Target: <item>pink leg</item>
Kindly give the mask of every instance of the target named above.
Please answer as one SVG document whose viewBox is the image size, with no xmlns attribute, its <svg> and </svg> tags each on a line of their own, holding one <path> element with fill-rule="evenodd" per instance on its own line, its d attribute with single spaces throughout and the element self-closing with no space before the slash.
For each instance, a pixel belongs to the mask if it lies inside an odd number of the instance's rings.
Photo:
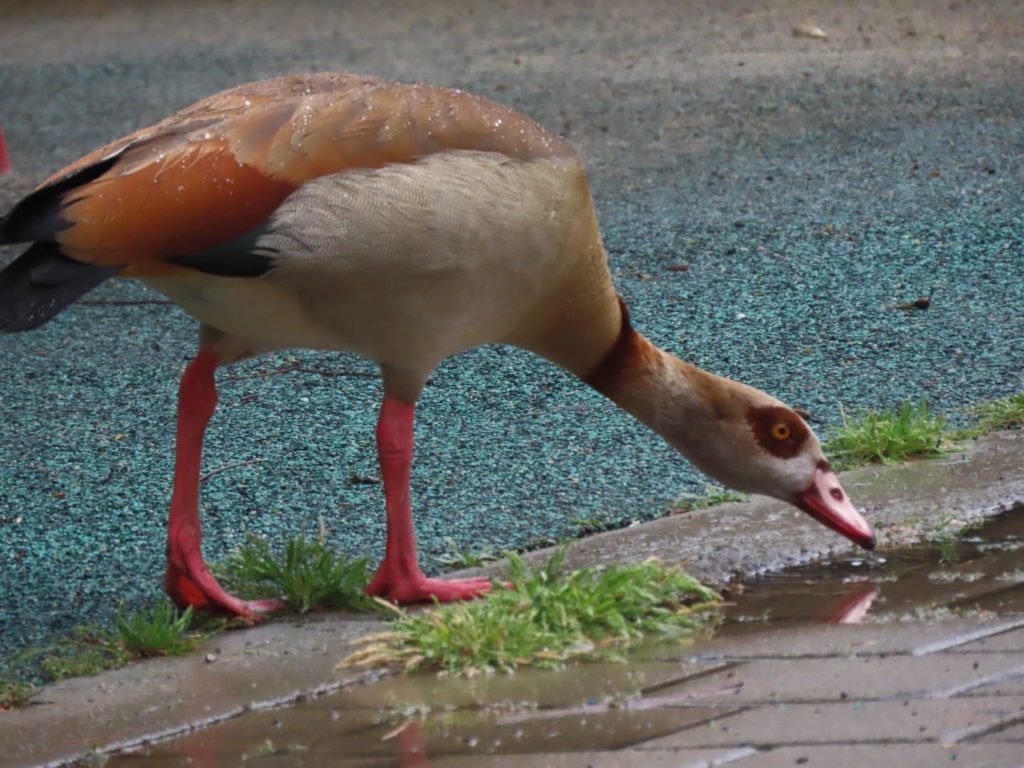
<svg viewBox="0 0 1024 768">
<path fill-rule="evenodd" d="M 168 529 L 168 565 L 165 580 L 165 590 L 178 606 L 222 611 L 243 618 L 252 619 L 256 615 L 281 607 L 281 602 L 274 600 L 245 602 L 226 592 L 213 577 L 202 558 L 201 547 L 202 536 L 198 505 L 201 456 L 205 430 L 217 404 L 217 396 L 214 374 L 218 364 L 217 356 L 210 350 L 201 348 L 184 373 L 180 386 L 175 475 Z"/>
<path fill-rule="evenodd" d="M 399 735 L 399 768 L 432 768 L 433 764 L 427 754 L 427 740 L 423 732 L 423 727 L 421 723 L 416 721 L 409 721 Z"/>
<path fill-rule="evenodd" d="M 11 171 L 11 164 L 4 136 L 2 127 L 0 127 L 0 175 Z"/>
<path fill-rule="evenodd" d="M 410 500 L 410 482 L 414 437 L 413 433 L 414 405 L 385 396 L 377 428 L 378 455 L 384 484 L 387 513 L 387 536 L 386 553 L 375 577 L 367 589 L 367 594 L 385 597 L 397 603 L 410 603 L 437 600 L 443 602 L 470 599 L 492 588 L 489 579 L 477 579 L 450 581 L 426 578 L 418 563 L 416 539 Z"/>
</svg>

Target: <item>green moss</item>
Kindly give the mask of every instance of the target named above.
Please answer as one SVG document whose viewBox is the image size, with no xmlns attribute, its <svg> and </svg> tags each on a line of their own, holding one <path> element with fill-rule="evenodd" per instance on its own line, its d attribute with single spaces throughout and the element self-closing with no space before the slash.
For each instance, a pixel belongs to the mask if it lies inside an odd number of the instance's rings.
<svg viewBox="0 0 1024 768">
<path fill-rule="evenodd" d="M 193 650 L 202 642 L 227 625 L 220 618 L 194 617 L 191 609 L 180 612 L 169 603 L 162 603 L 150 609 L 129 613 L 120 613 L 115 617 L 113 630 L 89 624 L 77 627 L 67 635 L 44 647 L 26 649 L 11 660 L 21 668 L 37 669 L 41 677 L 52 682 L 74 677 L 91 676 L 107 670 L 124 666 L 134 660 L 147 657 L 184 654 Z"/>
<path fill-rule="evenodd" d="M 52 681 L 58 681 L 66 678 L 95 675 L 105 670 L 123 666 L 131 660 L 132 656 L 121 644 L 114 633 L 106 629 L 93 626 L 81 626 L 74 629 L 69 636 L 60 639 L 51 646 L 41 651 L 43 657 L 39 665 L 45 677 Z"/>
<path fill-rule="evenodd" d="M 984 402 L 972 407 L 968 411 L 975 419 L 974 423 L 953 433 L 952 438 L 957 439 L 968 439 L 978 437 L 999 430 L 1024 428 L 1024 393 L 1008 397 Z"/>
<path fill-rule="evenodd" d="M 21 708 L 28 705 L 35 691 L 34 687 L 26 683 L 19 681 L 4 680 L 0 679 L 0 711 L 4 711 Z"/>
</svg>

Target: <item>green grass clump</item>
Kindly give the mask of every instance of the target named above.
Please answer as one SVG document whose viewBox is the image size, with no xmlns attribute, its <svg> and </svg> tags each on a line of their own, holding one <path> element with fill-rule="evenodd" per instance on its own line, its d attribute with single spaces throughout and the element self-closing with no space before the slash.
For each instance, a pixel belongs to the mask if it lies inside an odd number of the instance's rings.
<svg viewBox="0 0 1024 768">
<path fill-rule="evenodd" d="M 570 523 L 576 527 L 575 535 L 581 536 L 587 534 L 598 533 L 614 529 L 628 524 L 628 522 L 615 518 L 606 511 L 599 511 L 588 515 L 575 517 L 570 519 Z"/>
<path fill-rule="evenodd" d="M 191 607 L 181 612 L 169 603 L 162 603 L 150 609 L 116 615 L 113 629 L 90 625 L 78 627 L 48 646 L 31 648 L 17 655 L 17 661 L 24 669 L 37 670 L 40 676 L 50 681 L 93 675 L 125 665 L 136 659 L 189 653 L 210 637 L 231 624 L 226 619 L 194 614 Z M 216 570 L 226 586 L 246 598 L 284 597 L 290 608 L 303 612 L 319 607 L 375 609 L 379 606 L 363 593 L 370 577 L 366 560 L 349 561 L 336 557 L 328 551 L 323 540 L 313 541 L 301 536 L 288 542 L 280 556 L 275 555 L 265 541 L 253 537 Z M 18 705 L 23 689 L 19 683 L 0 680 L 0 709 Z"/>
<path fill-rule="evenodd" d="M 21 655 L 21 661 L 26 663 L 38 659 L 38 666 L 44 677 L 52 681 L 58 681 L 68 678 L 94 675 L 103 671 L 124 666 L 133 660 L 164 655 L 179 655 L 193 650 L 209 636 L 209 632 L 193 630 L 193 614 L 190 608 L 181 613 L 169 603 L 162 603 L 154 608 L 116 616 L 114 630 L 89 625 L 77 627 L 67 636 L 59 639 L 50 646 L 34 649 Z"/>
<path fill-rule="evenodd" d="M 247 599 L 283 598 L 289 609 L 303 613 L 319 608 L 373 610 L 378 605 L 364 593 L 371 576 L 366 558 L 350 560 L 336 555 L 329 550 L 324 539 L 309 539 L 301 535 L 286 542 L 283 553 L 275 554 L 266 540 L 250 535 L 247 542 L 213 570 L 226 588 Z"/>
<path fill-rule="evenodd" d="M 36 689 L 32 686 L 24 682 L 7 680 L 0 679 L 0 712 L 21 708 L 27 706 Z"/>
<path fill-rule="evenodd" d="M 456 541 L 451 537 L 444 538 L 447 549 L 443 554 L 433 556 L 435 560 L 446 567 L 455 569 L 460 568 L 469 568 L 478 567 L 486 563 L 500 559 L 500 554 L 490 546 L 474 550 L 461 550 Z"/>
<path fill-rule="evenodd" d="M 115 634 L 103 628 L 92 626 L 82 626 L 74 629 L 69 636 L 60 639 L 51 646 L 40 651 L 44 656 L 38 665 L 46 678 L 55 682 L 68 678 L 94 675 L 106 670 L 123 666 L 131 660 L 132 656 L 120 643 Z"/>
<path fill-rule="evenodd" d="M 526 566 L 521 558 L 510 553 L 510 586 L 496 585 L 494 591 L 479 600 L 438 606 L 432 610 L 409 613 L 392 607 L 398 615 L 390 631 L 367 639 L 367 646 L 344 660 L 342 666 L 399 664 L 407 671 L 426 669 L 462 674 L 499 671 L 510 672 L 521 666 L 558 667 L 571 660 L 615 657 L 617 650 L 649 633 L 693 634 L 708 620 L 709 608 L 717 604 L 719 596 L 682 571 L 656 561 L 598 569 L 589 567 L 568 575 L 564 570 L 566 550 L 563 546 L 543 567 Z"/>
<path fill-rule="evenodd" d="M 871 463 L 894 463 L 917 457 L 940 455 L 943 441 L 947 436 L 947 427 L 944 418 L 930 413 L 922 401 L 916 408 L 909 403 L 904 403 L 899 409 L 892 411 L 866 411 L 861 417 L 851 420 L 842 412 L 843 424 L 827 443 L 826 452 L 832 459 L 837 468 L 846 468 Z"/>
<path fill-rule="evenodd" d="M 944 444 L 975 438 L 1002 429 L 1024 428 L 1024 394 L 1017 394 L 1010 397 L 984 402 L 970 408 L 967 412 L 975 418 L 968 426 L 953 431 L 942 416 L 930 414 L 924 401 L 916 407 L 904 402 L 897 410 L 885 411 L 868 410 L 858 418 L 850 419 L 842 412 L 843 424 L 824 448 L 838 469 L 844 469 L 871 463 L 893 463 L 913 458 L 935 456 L 943 453 Z"/>
<path fill-rule="evenodd" d="M 164 602 L 148 611 L 140 611 L 126 615 L 119 615 L 116 620 L 116 632 L 122 647 L 135 658 L 144 658 L 168 655 L 178 655 L 192 651 L 205 639 L 204 635 L 190 631 L 193 619 L 193 610 L 190 606 L 182 612 L 169 603 Z"/>
<path fill-rule="evenodd" d="M 668 514 L 678 514 L 705 509 L 725 503 L 745 501 L 746 496 L 741 493 L 709 485 L 705 494 L 684 494 L 669 504 Z"/>
<path fill-rule="evenodd" d="M 959 436 L 968 437 L 975 437 L 999 430 L 1024 428 L 1024 394 L 1019 394 L 1008 397 L 981 403 L 969 410 L 976 418 L 976 423 L 963 430 Z"/>
</svg>

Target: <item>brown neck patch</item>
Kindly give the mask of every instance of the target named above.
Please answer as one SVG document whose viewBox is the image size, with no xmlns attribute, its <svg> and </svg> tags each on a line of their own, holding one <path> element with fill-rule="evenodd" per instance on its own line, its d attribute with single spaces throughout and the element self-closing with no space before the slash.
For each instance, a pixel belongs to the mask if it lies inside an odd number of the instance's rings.
<svg viewBox="0 0 1024 768">
<path fill-rule="evenodd" d="M 583 380 L 595 389 L 610 397 L 617 388 L 624 372 L 638 364 L 645 354 L 643 337 L 632 327 L 628 309 L 621 296 L 617 297 L 621 314 L 621 323 L 620 332 L 611 346 L 597 365 Z"/>
<path fill-rule="evenodd" d="M 758 444 L 768 453 L 779 458 L 786 459 L 792 458 L 799 454 L 810 435 L 810 430 L 795 412 L 784 406 L 750 407 L 746 417 Z"/>
</svg>

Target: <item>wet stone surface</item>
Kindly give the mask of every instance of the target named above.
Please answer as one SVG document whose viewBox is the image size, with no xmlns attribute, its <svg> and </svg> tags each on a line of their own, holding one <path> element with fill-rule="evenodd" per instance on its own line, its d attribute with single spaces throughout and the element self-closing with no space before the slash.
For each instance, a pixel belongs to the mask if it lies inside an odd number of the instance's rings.
<svg viewBox="0 0 1024 768">
<path fill-rule="evenodd" d="M 774 624 L 812 620 L 840 623 L 881 622 L 902 622 L 920 618 L 938 618 L 952 613 L 979 615 L 1024 613 L 1024 510 L 1019 509 L 988 520 L 982 527 L 957 534 L 952 533 L 921 545 L 870 555 L 856 553 L 820 564 L 794 568 L 746 585 L 739 603 L 727 613 L 731 619 L 745 623 L 767 620 Z"/>
<path fill-rule="evenodd" d="M 979 529 L 936 543 L 795 569 L 747 584 L 716 633 L 691 644 L 652 641 L 634 649 L 628 662 L 581 665 L 554 672 L 525 671 L 513 676 L 454 679 L 428 675 L 400 676 L 341 690 L 285 709 L 251 713 L 171 741 L 138 746 L 110 758 L 112 768 L 189 765 L 482 766 L 645 766 L 932 765 L 1017 766 L 1024 746 L 1024 589 L 1018 549 L 1024 542 L 1024 509 L 994 518 Z"/>
</svg>

